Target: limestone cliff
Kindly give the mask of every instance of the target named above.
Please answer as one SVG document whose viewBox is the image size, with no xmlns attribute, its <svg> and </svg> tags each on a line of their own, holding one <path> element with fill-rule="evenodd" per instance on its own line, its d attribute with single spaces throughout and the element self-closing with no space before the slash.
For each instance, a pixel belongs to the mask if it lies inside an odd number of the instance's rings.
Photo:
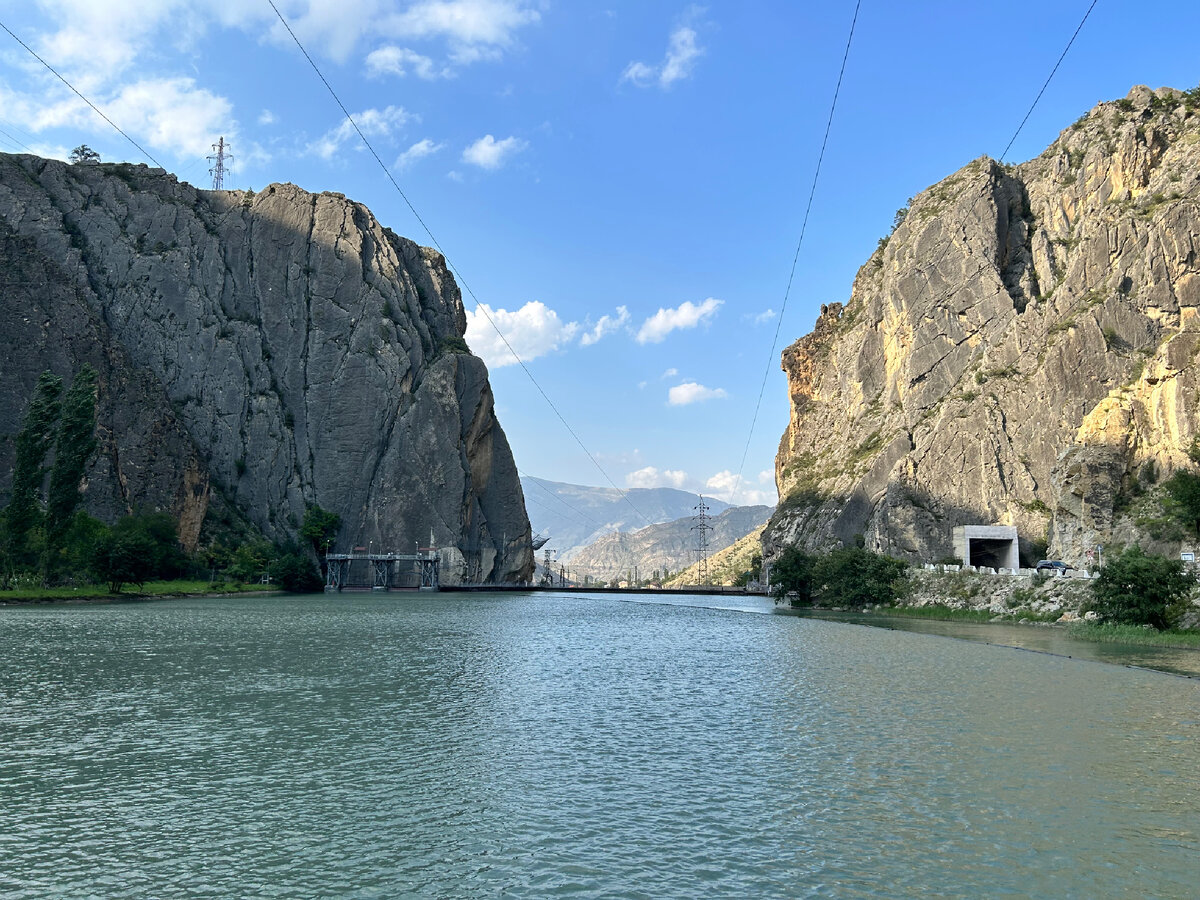
<svg viewBox="0 0 1200 900">
<path fill-rule="evenodd" d="M 812 332 L 783 351 L 792 411 L 775 464 L 781 502 L 763 537 L 768 556 L 790 542 L 821 549 L 863 537 L 868 547 L 913 559 L 950 556 L 952 526 L 965 523 L 1016 524 L 1026 548 L 1048 538 L 1051 554 L 1076 562 L 1096 543 L 1137 536 L 1120 516 L 1120 498 L 1136 484 L 1151 484 L 1187 461 L 1185 450 L 1200 427 L 1197 405 L 1200 286 L 1200 93 L 1136 87 L 1123 100 L 1099 104 L 1068 129 L 1038 158 L 1012 167 L 982 157 L 914 198 L 905 219 L 858 272 L 848 303 L 825 306 Z"/>
<path fill-rule="evenodd" d="M 310 194 L 290 184 L 274 184 L 259 193 L 198 190 L 159 170 L 126 164 L 68 165 L 31 156 L 0 155 L 0 351 L 0 503 L 11 473 L 12 439 L 38 374 L 47 367 L 64 375 L 88 361 L 100 371 L 99 453 L 87 476 L 87 508 L 106 519 L 135 508 L 168 509 L 179 517 L 184 545 L 194 546 L 215 512 L 224 518 L 245 516 L 272 539 L 293 536 L 307 504 L 317 504 L 344 517 L 338 546 L 368 545 L 403 552 L 432 543 L 447 549 L 450 577 L 470 566 L 484 577 L 505 581 L 527 578 L 533 569 L 529 530 L 520 483 L 507 441 L 495 417 L 486 368 L 463 344 L 465 317 L 460 295 L 441 255 L 398 236 L 378 223 L 367 208 L 336 193 Z"/>
</svg>

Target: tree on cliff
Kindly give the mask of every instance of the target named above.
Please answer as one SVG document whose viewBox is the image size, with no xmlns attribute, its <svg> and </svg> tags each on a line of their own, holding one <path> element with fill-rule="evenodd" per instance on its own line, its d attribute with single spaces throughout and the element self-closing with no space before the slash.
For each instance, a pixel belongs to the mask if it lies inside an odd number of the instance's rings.
<svg viewBox="0 0 1200 900">
<path fill-rule="evenodd" d="M 85 144 L 82 144 L 72 150 L 69 156 L 69 161 L 73 164 L 90 164 L 99 163 L 101 160 L 100 154 Z"/>
<path fill-rule="evenodd" d="M 54 445 L 55 453 L 50 475 L 45 515 L 46 543 L 43 573 L 47 580 L 53 575 L 66 539 L 71 520 L 82 499 L 80 487 L 88 460 L 96 448 L 95 429 L 96 371 L 86 363 L 76 374 L 61 403 L 61 413 Z"/>
<path fill-rule="evenodd" d="M 1092 584 L 1094 598 L 1092 609 L 1108 621 L 1119 624 L 1150 625 L 1159 630 L 1170 629 L 1178 624 L 1188 605 L 1188 596 L 1196 585 L 1195 580 L 1185 572 L 1182 562 L 1144 553 L 1139 546 L 1131 546 L 1114 559 L 1110 559 Z"/>
<path fill-rule="evenodd" d="M 0 523 L 0 553 L 3 557 L 4 569 L 2 577 L 6 588 L 14 571 L 29 564 L 29 533 L 41 523 L 40 490 L 45 477 L 44 459 L 53 442 L 61 407 L 62 379 L 45 371 L 39 379 L 15 443 L 15 457 L 10 500 Z"/>
</svg>

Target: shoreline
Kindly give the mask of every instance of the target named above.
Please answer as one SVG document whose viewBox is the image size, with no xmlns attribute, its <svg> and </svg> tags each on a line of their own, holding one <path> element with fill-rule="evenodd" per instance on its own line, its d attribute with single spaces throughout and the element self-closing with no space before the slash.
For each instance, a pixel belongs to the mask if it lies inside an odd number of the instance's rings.
<svg viewBox="0 0 1200 900">
<path fill-rule="evenodd" d="M 1200 630 L 1184 630 L 1181 640 L 1171 641 L 1179 632 L 1160 632 L 1141 629 L 1137 626 L 1117 626 L 1080 620 L 1066 623 L 1020 617 L 981 617 L 976 610 L 938 609 L 939 614 L 917 613 L 909 610 L 923 610 L 929 607 L 892 607 L 881 609 L 852 609 L 836 607 L 793 607 L 778 605 L 772 611 L 776 614 L 887 628 L 886 619 L 986 626 L 1029 627 L 1054 630 L 1068 638 L 1095 644 L 1116 644 L 1172 650 L 1200 652 Z M 873 623 L 872 618 L 882 620 Z"/>
<path fill-rule="evenodd" d="M 0 592 L 0 608 L 49 605 L 97 605 L 160 600 L 203 599 L 283 595 L 288 592 L 278 589 L 268 590 L 226 591 L 222 592 L 206 591 L 191 592 L 177 591 L 154 593 L 87 594 L 79 596 L 4 596 L 9 592 Z"/>
</svg>

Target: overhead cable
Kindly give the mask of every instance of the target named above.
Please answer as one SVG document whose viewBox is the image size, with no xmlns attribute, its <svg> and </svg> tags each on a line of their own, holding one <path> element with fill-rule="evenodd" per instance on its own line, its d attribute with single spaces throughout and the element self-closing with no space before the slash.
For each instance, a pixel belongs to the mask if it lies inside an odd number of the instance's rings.
<svg viewBox="0 0 1200 900">
<path fill-rule="evenodd" d="M 648 524 L 653 524 L 629 499 L 625 491 L 618 486 L 599 463 L 550 398 L 495 322 L 486 306 L 481 303 L 441 246 L 428 225 L 419 214 L 408 197 L 358 125 L 351 114 L 295 33 L 273 0 L 267 0 L 288 33 L 384 173 L 439 252 L 445 257 L 447 264 L 462 287 L 476 304 L 476 311 L 482 313 L 560 422 L 599 472 L 638 516 Z"/>
</svg>

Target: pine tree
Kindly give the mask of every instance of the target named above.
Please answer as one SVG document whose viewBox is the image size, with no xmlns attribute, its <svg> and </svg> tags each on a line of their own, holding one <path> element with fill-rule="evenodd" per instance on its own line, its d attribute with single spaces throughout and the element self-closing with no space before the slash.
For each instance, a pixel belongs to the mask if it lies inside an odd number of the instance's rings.
<svg viewBox="0 0 1200 900">
<path fill-rule="evenodd" d="M 95 430 L 96 372 L 86 363 L 76 374 L 61 403 L 61 415 L 55 441 L 55 456 L 50 475 L 46 511 L 46 529 L 47 541 L 44 576 L 48 579 L 52 576 L 72 518 L 82 499 L 80 488 L 88 461 L 96 447 Z"/>
<path fill-rule="evenodd" d="M 44 460 L 55 436 L 55 426 L 60 417 L 62 386 L 62 379 L 47 371 L 40 376 L 15 443 L 15 456 L 10 501 L 4 512 L 0 537 L 0 551 L 4 558 L 3 579 L 6 587 L 14 570 L 29 564 L 29 534 L 41 521 L 41 487 L 45 477 Z"/>
</svg>

